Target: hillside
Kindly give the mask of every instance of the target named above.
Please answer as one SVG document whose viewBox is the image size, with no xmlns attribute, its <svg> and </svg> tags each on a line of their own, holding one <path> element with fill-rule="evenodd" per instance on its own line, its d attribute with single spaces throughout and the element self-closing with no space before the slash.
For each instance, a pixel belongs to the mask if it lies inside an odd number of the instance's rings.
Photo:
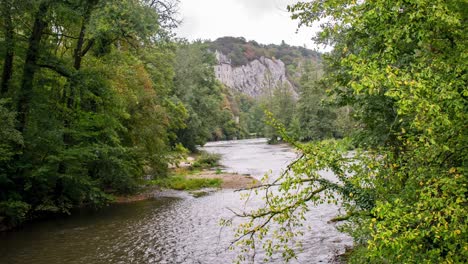
<svg viewBox="0 0 468 264">
<path fill-rule="evenodd" d="M 208 43 L 210 50 L 216 54 L 218 65 L 215 66 L 215 73 L 218 80 L 235 91 L 255 97 L 271 93 L 276 87 L 283 86 L 297 94 L 299 86 L 299 79 L 303 71 L 304 64 L 308 62 L 314 65 L 320 65 L 321 60 L 321 56 L 318 52 L 302 47 L 291 46 L 283 42 L 281 45 L 266 45 L 260 44 L 254 41 L 247 41 L 243 38 L 228 37 L 224 37 Z"/>
</svg>

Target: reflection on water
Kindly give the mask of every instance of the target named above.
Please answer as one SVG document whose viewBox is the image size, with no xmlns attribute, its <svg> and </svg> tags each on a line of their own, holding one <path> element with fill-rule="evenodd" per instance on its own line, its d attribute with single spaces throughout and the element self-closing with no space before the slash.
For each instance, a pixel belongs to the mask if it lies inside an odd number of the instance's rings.
<svg viewBox="0 0 468 264">
<path fill-rule="evenodd" d="M 232 237 L 232 230 L 219 228 L 219 219 L 223 217 L 228 218 L 233 215 L 226 208 L 242 209 L 244 205 L 239 199 L 239 194 L 229 190 L 223 190 L 197 199 L 187 195 L 160 195 L 152 200 L 127 204 L 113 205 L 98 211 L 90 210 L 81 210 L 68 217 L 34 223 L 17 231 L 0 234 L 0 263 L 39 263 L 49 264 L 58 263 L 230 263 L 237 254 L 226 249 Z M 210 143 L 204 148 L 208 151 L 223 154 L 222 163 L 228 171 L 250 174 L 260 179 L 268 170 L 277 175 L 297 155 L 285 146 L 268 146 L 265 140 L 258 139 Z M 295 263 L 329 263 L 334 253 L 344 251 L 344 246 L 352 243 L 350 238 L 337 232 L 333 226 L 325 223 L 337 213 L 337 207 L 328 205 L 324 205 L 312 209 L 307 220 L 313 230 L 304 236 L 304 249 Z M 252 199 L 248 205 L 254 207 L 261 205 L 261 199 Z"/>
</svg>

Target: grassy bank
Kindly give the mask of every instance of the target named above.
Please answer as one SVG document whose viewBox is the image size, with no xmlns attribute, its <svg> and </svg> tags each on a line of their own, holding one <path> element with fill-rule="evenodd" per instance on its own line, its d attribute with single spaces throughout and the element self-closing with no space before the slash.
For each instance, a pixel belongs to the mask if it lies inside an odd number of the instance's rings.
<svg viewBox="0 0 468 264">
<path fill-rule="evenodd" d="M 222 155 L 204 152 L 200 152 L 199 154 L 194 156 L 195 160 L 191 163 L 190 167 L 174 168 L 171 173 L 168 177 L 154 179 L 149 183 L 152 185 L 158 186 L 165 189 L 186 190 L 188 191 L 201 189 L 204 188 L 220 188 L 223 182 L 222 179 L 214 178 L 202 178 L 192 177 L 203 173 L 203 169 L 208 169 L 218 167 Z"/>
<path fill-rule="evenodd" d="M 177 169 L 173 174 L 167 177 L 163 178 L 156 179 L 151 181 L 151 185 L 155 185 L 165 189 L 186 190 L 196 190 L 204 188 L 220 188 L 223 181 L 220 179 L 212 179 L 196 178 L 188 177 L 202 173 L 203 172 L 199 170 L 181 169 Z"/>
</svg>

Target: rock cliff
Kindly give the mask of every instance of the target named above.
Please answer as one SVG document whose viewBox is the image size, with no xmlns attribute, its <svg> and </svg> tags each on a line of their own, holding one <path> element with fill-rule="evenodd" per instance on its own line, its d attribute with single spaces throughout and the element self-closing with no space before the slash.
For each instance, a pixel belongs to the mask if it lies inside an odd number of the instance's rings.
<svg viewBox="0 0 468 264">
<path fill-rule="evenodd" d="M 288 79 L 286 73 L 286 68 L 284 62 L 278 59 L 272 59 L 264 57 L 251 61 L 247 64 L 236 67 L 232 66 L 231 61 L 227 56 L 217 51 L 215 53 L 218 63 L 215 67 L 215 75 L 221 82 L 232 89 L 251 96 L 256 97 L 272 92 L 276 88 L 280 86 L 286 87 L 296 94 L 294 86 Z"/>
</svg>

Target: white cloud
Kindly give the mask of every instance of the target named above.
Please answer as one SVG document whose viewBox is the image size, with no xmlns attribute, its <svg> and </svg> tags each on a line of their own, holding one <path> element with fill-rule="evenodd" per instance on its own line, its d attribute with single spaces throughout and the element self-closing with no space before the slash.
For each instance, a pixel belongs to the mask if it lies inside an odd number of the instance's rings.
<svg viewBox="0 0 468 264">
<path fill-rule="evenodd" d="M 285 1 L 283 0 L 238 0 L 237 2 L 243 6 L 248 14 L 254 16 L 263 16 L 275 11 L 280 11 L 278 10 L 286 11 L 285 6 L 286 8 Z"/>
<path fill-rule="evenodd" d="M 286 10 L 287 4 L 290 4 L 298 0 L 181 0 L 180 12 L 183 19 L 183 23 L 177 31 L 178 36 L 191 40 L 200 39 L 214 39 L 225 36 L 244 37 L 249 40 L 254 40 L 260 43 L 267 44 L 273 43 L 278 45 L 282 40 L 291 45 L 301 46 L 305 44 L 309 48 L 316 48 L 323 51 L 323 47 L 316 46 L 311 39 L 315 34 L 318 28 L 308 28 L 300 29 L 298 34 L 296 34 L 297 22 L 292 20 Z"/>
</svg>

